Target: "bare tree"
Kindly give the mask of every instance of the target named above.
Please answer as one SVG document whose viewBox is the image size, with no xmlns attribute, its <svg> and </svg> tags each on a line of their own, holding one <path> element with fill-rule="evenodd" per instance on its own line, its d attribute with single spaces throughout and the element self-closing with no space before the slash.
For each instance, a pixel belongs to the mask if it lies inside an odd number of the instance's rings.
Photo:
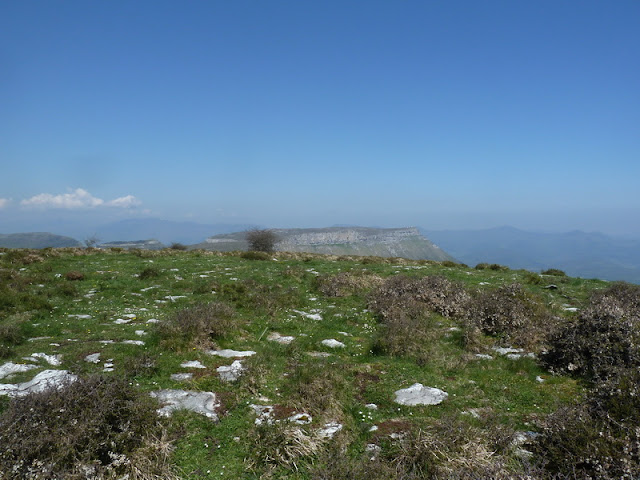
<svg viewBox="0 0 640 480">
<path fill-rule="evenodd" d="M 249 244 L 249 251 L 273 252 L 278 239 L 277 235 L 272 230 L 266 229 L 251 229 L 246 234 L 246 239 Z"/>
</svg>

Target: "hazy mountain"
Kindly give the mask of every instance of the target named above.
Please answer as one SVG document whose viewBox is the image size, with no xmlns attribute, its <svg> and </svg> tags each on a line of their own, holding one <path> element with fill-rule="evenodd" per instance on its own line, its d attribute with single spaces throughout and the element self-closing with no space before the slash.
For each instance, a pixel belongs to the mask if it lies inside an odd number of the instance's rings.
<svg viewBox="0 0 640 480">
<path fill-rule="evenodd" d="M 102 243 L 96 246 L 99 248 L 112 248 L 133 249 L 156 250 L 161 250 L 168 247 L 164 244 L 155 239 L 150 239 L 148 240 L 126 241 L 117 241 Z"/>
<path fill-rule="evenodd" d="M 168 244 L 175 242 L 186 244 L 192 244 L 200 242 L 212 235 L 234 232 L 254 227 L 254 225 L 214 224 L 210 225 L 193 222 L 179 222 L 148 218 L 146 219 L 130 219 L 114 222 L 97 227 L 95 234 L 101 242 L 124 241 L 132 241 L 151 238 L 156 239 L 163 243 Z"/>
<path fill-rule="evenodd" d="M 623 280 L 640 284 L 640 240 L 613 237 L 598 233 L 587 233 L 579 231 L 564 233 L 539 233 L 529 232 L 510 227 L 499 227 L 483 230 L 437 231 L 422 229 L 420 230 L 437 244 L 459 260 L 472 266 L 482 262 L 502 264 L 516 269 L 521 268 L 538 271 L 549 268 L 560 268 L 570 275 L 588 278 L 599 278 L 607 280 Z"/>
<path fill-rule="evenodd" d="M 346 255 L 363 255 L 387 257 L 400 257 L 412 259 L 425 259 L 441 261 L 455 259 L 425 238 L 416 228 L 389 228 L 343 227 L 331 227 L 312 229 L 272 229 L 279 239 L 275 250 Z M 204 242 L 192 247 L 219 251 L 246 250 L 248 246 L 245 237 L 245 231 L 236 233 L 211 236 Z"/>
<path fill-rule="evenodd" d="M 70 237 L 44 232 L 32 232 L 28 233 L 0 234 L 0 247 L 11 248 L 27 248 L 38 249 L 50 247 L 74 247 L 81 246 L 80 242 Z"/>
</svg>

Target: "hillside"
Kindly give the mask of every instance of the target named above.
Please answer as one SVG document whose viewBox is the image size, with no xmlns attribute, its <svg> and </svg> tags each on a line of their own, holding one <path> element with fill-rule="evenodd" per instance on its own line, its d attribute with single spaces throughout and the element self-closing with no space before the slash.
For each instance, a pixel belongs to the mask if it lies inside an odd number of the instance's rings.
<svg viewBox="0 0 640 480">
<path fill-rule="evenodd" d="M 563 233 L 541 233 L 529 232 L 509 227 L 500 227 L 485 230 L 436 231 L 430 230 L 420 230 L 426 235 L 459 260 L 472 266 L 482 262 L 503 264 L 512 268 L 522 268 L 535 271 L 539 271 L 551 268 L 559 268 L 571 275 L 587 278 L 599 278 L 607 280 L 622 280 L 640 284 L 640 240 L 617 238 L 598 233 L 573 232 Z"/>
<path fill-rule="evenodd" d="M 453 261 L 452 257 L 418 232 L 416 228 L 393 228 L 389 229 L 360 227 L 330 227 L 313 229 L 273 229 L 279 240 L 275 247 L 278 251 L 319 253 L 337 255 L 364 255 L 386 257 L 399 257 L 418 260 L 422 259 L 440 261 L 448 260 Z M 202 243 L 192 246 L 196 248 L 223 251 L 246 250 L 248 246 L 245 237 L 245 231 L 236 233 L 211 236 Z"/>
<path fill-rule="evenodd" d="M 596 281 L 502 269 L 475 269 L 449 263 L 277 252 L 267 258 L 238 252 L 71 249 L 30 251 L 2 249 L 0 261 L 0 311 L 0 477 L 10 480 L 26 478 L 150 478 L 171 480 L 288 478 L 293 480 L 360 479 L 373 480 L 463 478 L 534 479 L 632 477 L 640 467 L 637 451 L 623 448 L 639 430 L 637 382 L 623 376 L 638 373 L 638 331 L 603 336 L 599 306 L 613 312 L 608 302 L 616 302 L 623 317 L 637 318 L 640 291 Z M 635 326 L 608 316 L 610 333 Z M 579 339 L 578 350 L 561 339 Z M 581 356 L 597 348 L 604 355 Z M 592 369 L 603 384 L 593 383 Z"/>
<path fill-rule="evenodd" d="M 80 242 L 70 237 L 43 232 L 31 232 L 27 233 L 0 234 L 0 247 L 11 248 L 24 248 L 39 249 L 51 247 L 55 248 L 64 247 L 76 247 L 81 245 Z"/>
</svg>

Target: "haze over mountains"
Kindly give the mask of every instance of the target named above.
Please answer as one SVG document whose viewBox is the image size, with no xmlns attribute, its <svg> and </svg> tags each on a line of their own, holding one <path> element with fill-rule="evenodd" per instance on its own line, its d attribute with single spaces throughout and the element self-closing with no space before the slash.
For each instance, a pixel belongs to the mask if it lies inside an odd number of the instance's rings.
<svg viewBox="0 0 640 480">
<path fill-rule="evenodd" d="M 550 268 L 558 268 L 573 276 L 611 280 L 623 280 L 640 284 L 640 239 L 632 239 L 610 236 L 595 232 L 589 233 L 578 231 L 563 233 L 540 233 L 524 231 L 512 227 L 505 226 L 495 228 L 480 230 L 435 231 L 421 228 L 422 233 L 460 261 L 473 266 L 481 262 L 502 264 L 514 269 L 524 269 L 539 271 Z"/>
<path fill-rule="evenodd" d="M 284 239 L 295 237 L 295 233 L 307 232 L 326 237 L 324 246 L 307 235 L 307 240 L 291 240 L 280 248 L 296 251 L 391 256 L 404 256 L 408 258 L 455 259 L 472 267 L 479 263 L 497 263 L 516 269 L 524 268 L 533 271 L 540 271 L 549 268 L 558 268 L 573 276 L 640 283 L 640 240 L 576 231 L 565 233 L 548 233 L 530 232 L 507 226 L 481 230 L 433 230 L 422 228 L 409 234 L 407 229 L 377 229 L 401 232 L 390 246 L 388 237 L 374 235 L 375 230 L 358 227 L 342 227 L 352 231 L 370 231 L 365 235 L 331 239 L 326 235 L 342 230 L 337 227 L 321 229 L 278 229 Z M 202 224 L 194 222 L 178 222 L 149 218 L 114 222 L 97 227 L 94 232 L 73 238 L 78 232 L 62 235 L 60 229 L 54 233 L 0 234 L 0 246 L 14 248 L 33 248 L 75 246 L 93 234 L 103 243 L 116 242 L 132 242 L 153 239 L 167 246 L 174 242 L 211 249 L 217 241 L 216 249 L 246 249 L 242 232 L 255 226 L 244 224 Z M 439 257 L 433 253 L 437 245 L 444 256 Z M 222 242 L 226 238 L 235 244 Z M 151 248 L 147 245 L 141 243 L 141 248 Z M 210 237 L 217 240 L 207 242 Z"/>
</svg>

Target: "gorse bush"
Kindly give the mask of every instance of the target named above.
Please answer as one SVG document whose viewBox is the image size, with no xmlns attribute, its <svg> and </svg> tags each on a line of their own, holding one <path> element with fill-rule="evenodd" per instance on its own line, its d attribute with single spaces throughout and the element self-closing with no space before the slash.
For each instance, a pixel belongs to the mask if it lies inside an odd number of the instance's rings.
<svg viewBox="0 0 640 480">
<path fill-rule="evenodd" d="M 545 270 L 541 272 L 543 275 L 559 276 L 563 277 L 567 275 L 566 274 L 563 270 L 552 268 Z"/>
<path fill-rule="evenodd" d="M 157 324 L 156 331 L 164 345 L 173 350 L 178 350 L 190 347 L 198 347 L 207 348 L 212 346 L 215 340 L 224 338 L 235 332 L 238 326 L 233 309 L 228 304 L 217 302 L 212 302 L 189 307 L 176 311 L 167 321 Z"/>
<path fill-rule="evenodd" d="M 479 332 L 499 338 L 504 344 L 512 344 L 534 349 L 540 349 L 545 343 L 554 330 L 557 320 L 548 311 L 541 301 L 528 292 L 519 284 L 512 284 L 493 290 L 478 292 L 468 304 L 465 316 L 466 341 L 470 344 L 475 343 L 470 339 Z"/>
<path fill-rule="evenodd" d="M 156 413 L 157 404 L 147 395 L 137 391 L 125 381 L 102 377 L 90 377 L 63 386 L 60 390 L 50 389 L 11 400 L 7 410 L 0 417 L 0 479 L 55 479 L 147 478 L 166 479 L 176 478 L 166 466 L 166 457 L 170 451 L 168 442 L 158 442 L 163 436 L 163 428 Z"/>
<path fill-rule="evenodd" d="M 549 473 L 565 475 L 570 478 L 589 478 L 606 479 L 637 478 L 640 473 L 640 373 L 636 368 L 619 369 L 605 381 L 594 388 L 582 403 L 561 409 L 546 419 L 543 431 L 531 447 L 539 456 Z"/>
<path fill-rule="evenodd" d="M 566 324 L 553 338 L 550 350 L 541 358 L 546 366 L 560 372 L 571 373 L 597 381 L 604 380 L 621 367 L 640 367 L 640 286 L 621 283 L 593 295 L 588 307 L 580 313 L 577 319 Z"/>
<path fill-rule="evenodd" d="M 422 315 L 426 312 L 436 312 L 444 316 L 458 316 L 464 312 L 469 296 L 463 287 L 441 276 L 430 276 L 417 278 L 398 275 L 389 278 L 369 296 L 369 307 L 384 319 L 394 312 L 401 310 L 413 316 Z"/>
<path fill-rule="evenodd" d="M 380 286 L 383 282 L 382 278 L 377 275 L 364 272 L 342 272 L 335 275 L 327 275 L 318 277 L 317 282 L 319 291 L 329 297 L 343 297 L 355 294 L 361 294 L 375 287 Z"/>
<path fill-rule="evenodd" d="M 158 268 L 154 266 L 150 266 L 143 269 L 139 274 L 139 278 L 145 280 L 143 279 L 157 278 L 160 276 L 160 272 Z"/>
</svg>

